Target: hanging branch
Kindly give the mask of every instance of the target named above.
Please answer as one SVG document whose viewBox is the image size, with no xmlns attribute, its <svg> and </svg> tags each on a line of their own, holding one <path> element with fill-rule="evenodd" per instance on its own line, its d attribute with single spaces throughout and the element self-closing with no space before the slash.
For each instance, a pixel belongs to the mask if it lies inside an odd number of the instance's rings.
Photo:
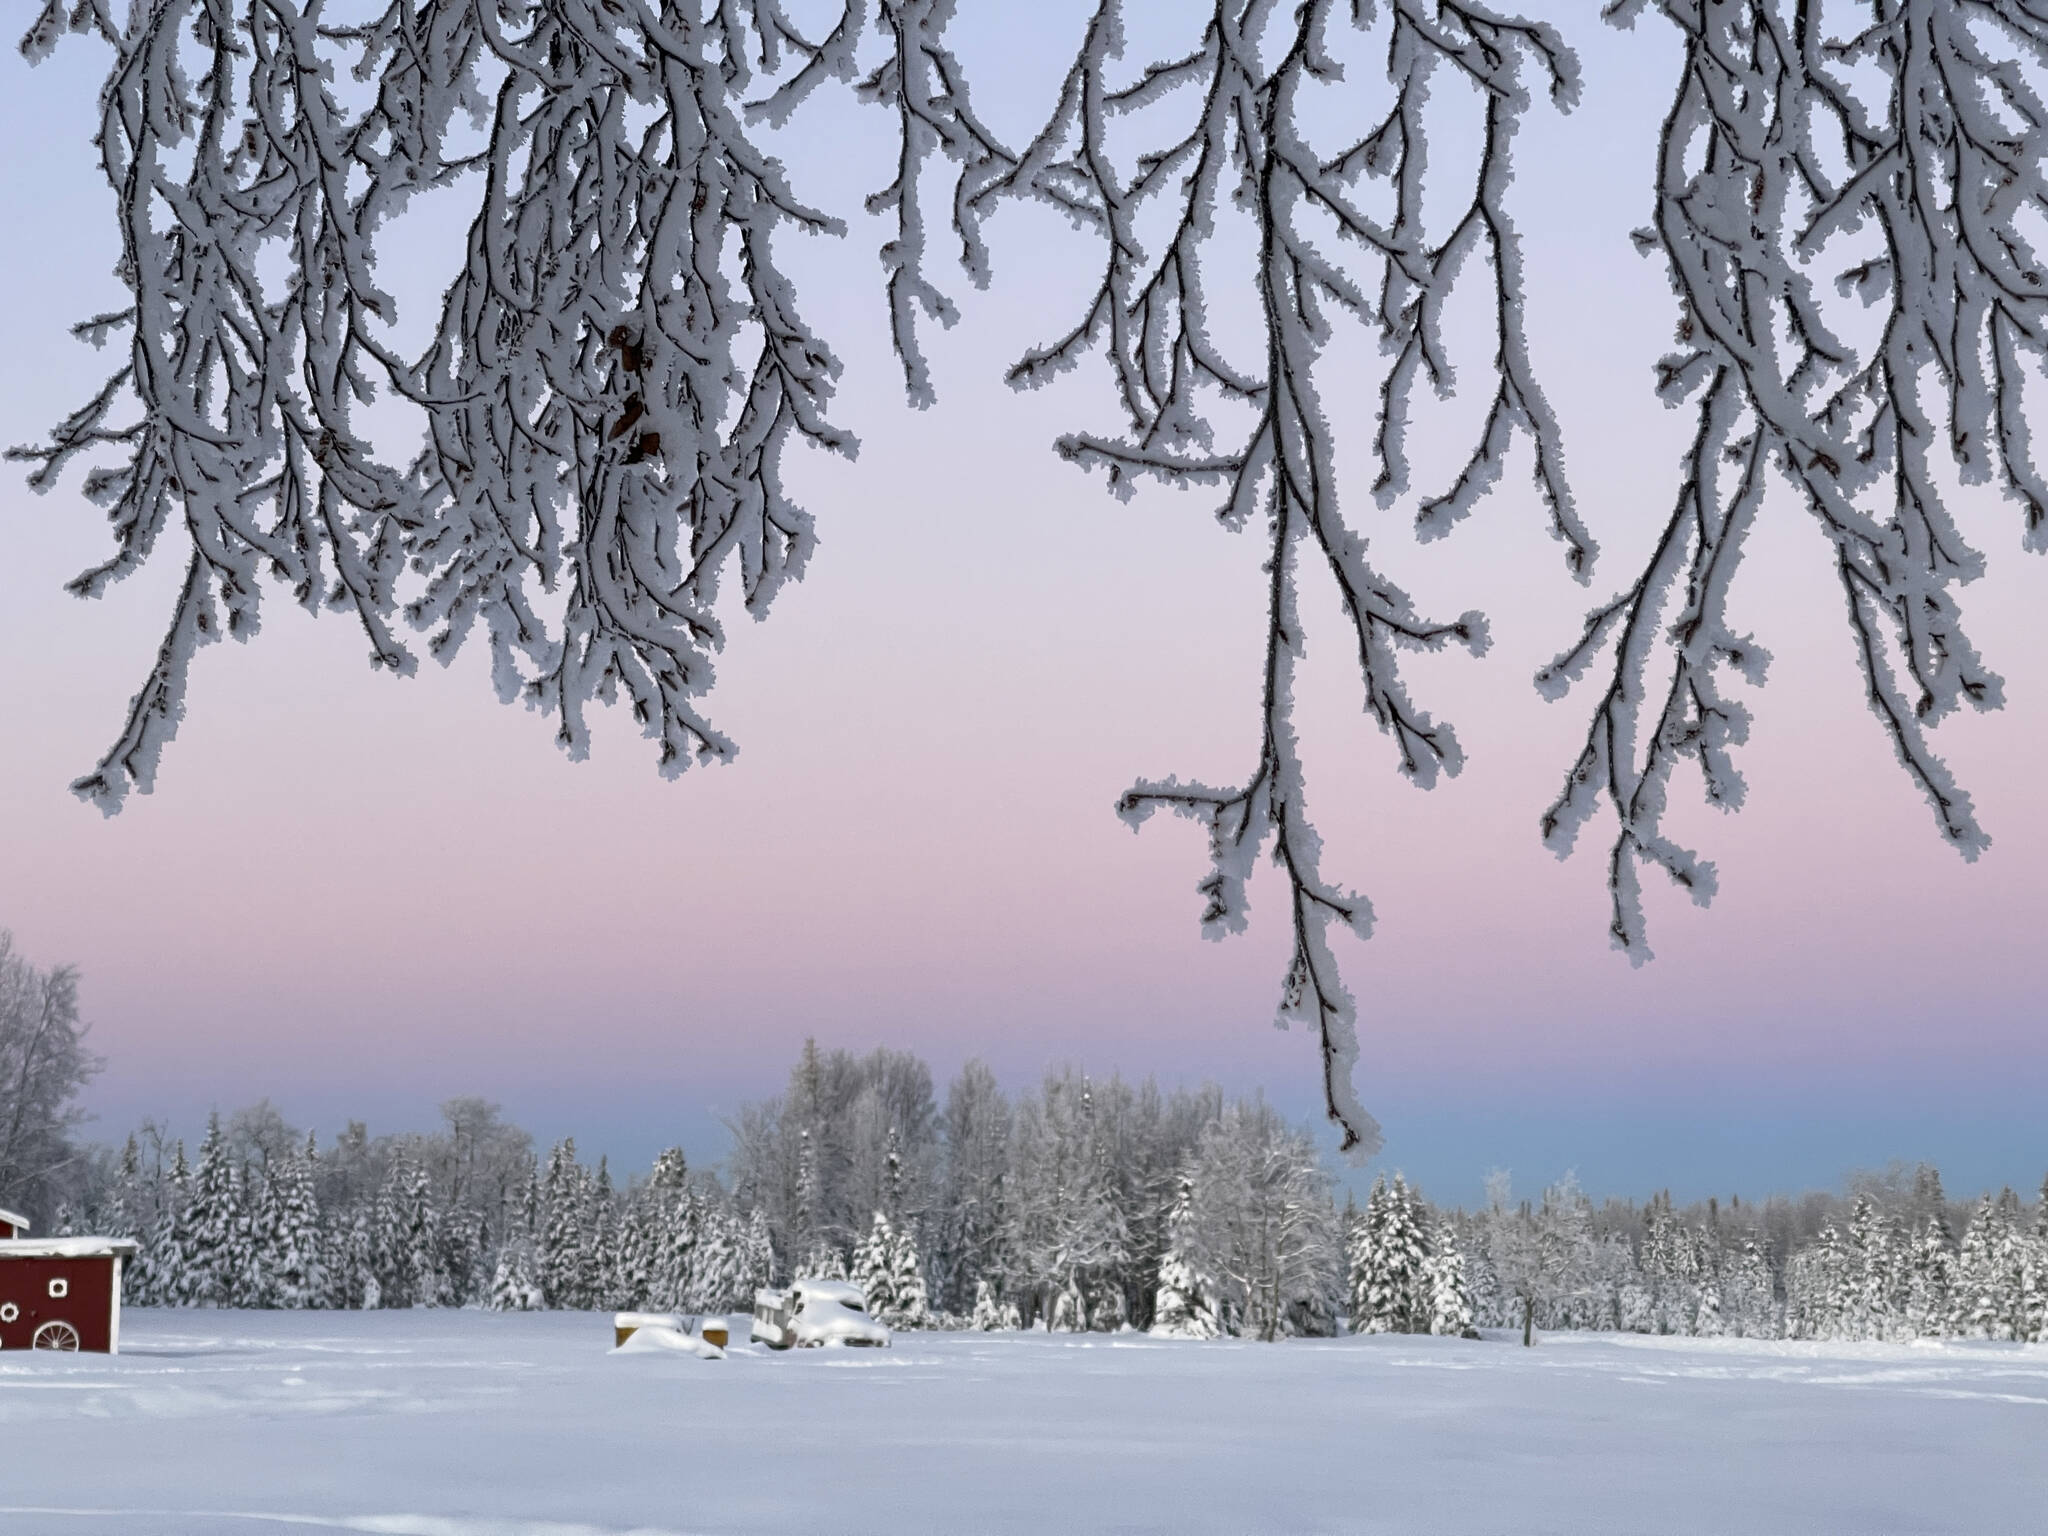
<svg viewBox="0 0 2048 1536">
<path fill-rule="evenodd" d="M 1926 732 L 1961 704 L 1997 709 L 2003 689 L 1964 635 L 1953 588 L 1983 571 L 1950 515 L 1937 471 L 1937 440 L 1944 435 L 1965 484 L 1996 480 L 2023 508 L 2028 546 L 2040 549 L 2047 497 L 2024 424 L 2021 372 L 2043 358 L 2045 294 L 2022 212 L 2043 199 L 2048 120 L 2025 72 L 2048 63 L 2048 26 L 2022 3 L 1879 0 L 1871 27 L 1849 39 L 1828 41 L 1808 5 L 1764 0 L 1706 6 L 1669 0 L 1660 7 L 1686 38 L 1680 82 L 1660 142 L 1657 226 L 1637 243 L 1664 253 L 1680 303 L 1679 350 L 1659 365 L 1659 392 L 1672 404 L 1695 397 L 1698 423 L 1675 510 L 1640 577 L 1588 619 L 1579 641 L 1537 675 L 1546 696 L 1560 697 L 1614 638 L 1611 670 L 1582 753 L 1542 823 L 1545 839 L 1562 858 L 1603 799 L 1618 812 L 1609 865 L 1613 942 L 1637 963 L 1649 958 L 1638 872 L 1651 862 L 1705 905 L 1715 891 L 1715 868 L 1662 833 L 1670 775 L 1682 757 L 1700 762 L 1708 804 L 1739 809 L 1744 786 L 1727 753 L 1747 737 L 1749 713 L 1717 690 L 1716 670 L 1728 665 L 1761 686 L 1768 655 L 1726 622 L 1727 595 L 1772 466 L 1796 491 L 1829 541 L 1867 698 L 1905 770 L 1930 801 L 1944 839 L 1971 860 L 1990 842 Z M 1829 316 L 1828 277 L 1841 297 L 1882 307 L 1882 323 L 1859 341 Z M 1868 103 L 1856 66 L 1873 66 L 1883 91 Z M 1923 408 L 1929 393 L 1947 403 L 1945 425 Z M 1642 4 L 1635 0 L 1608 13 L 1626 24 Z M 2014 57 L 1995 58 L 1986 37 L 1999 39 Z"/>
<path fill-rule="evenodd" d="M 771 0 L 722 7 L 708 20 L 679 0 L 553 0 L 536 7 L 472 0 L 423 7 L 401 0 L 364 25 L 329 26 L 319 0 L 172 0 L 136 6 L 124 27 L 96 0 L 68 13 L 52 0 L 23 46 L 38 59 L 69 29 L 97 32 L 116 52 L 103 100 L 102 165 L 119 207 L 131 308 L 79 328 L 93 342 L 127 330 L 130 355 L 99 393 L 26 458 L 43 490 L 76 458 L 93 459 L 85 491 L 108 511 L 117 553 L 71 588 L 93 596 L 151 559 L 167 529 L 182 527 L 187 570 L 162 647 L 115 745 L 75 790 L 111 812 L 132 786 L 147 791 L 179 720 L 193 651 L 222 634 L 253 635 L 265 573 L 285 581 L 301 604 L 349 609 L 370 638 L 372 665 L 409 674 L 416 660 L 389 622 L 399 608 L 446 663 L 481 622 L 499 692 L 558 715 L 560 741 L 575 756 L 588 749 L 584 705 L 623 692 L 667 774 L 733 749 L 696 709 L 723 634 L 713 611 L 720 573 L 737 564 L 748 609 L 761 613 L 812 548 L 811 520 L 784 492 L 781 459 L 792 436 L 850 455 L 855 444 L 824 415 L 840 365 L 802 319 L 773 247 L 778 229 L 836 233 L 837 223 L 803 204 L 739 122 L 734 92 L 805 45 Z M 411 196 L 479 172 L 482 197 L 430 347 L 410 361 L 385 344 L 394 304 L 375 284 L 376 232 Z M 427 447 L 405 471 L 381 463 L 354 418 L 381 385 L 425 415 Z M 473 156 L 446 155 L 457 110 L 488 124 L 488 146 Z"/>
<path fill-rule="evenodd" d="M 1128 497 L 1137 478 L 1225 488 L 1219 518 L 1236 529 L 1262 511 L 1270 534 L 1268 626 L 1256 767 L 1239 787 L 1142 781 L 1120 798 L 1119 813 L 1135 827 L 1162 806 L 1201 822 L 1210 832 L 1210 873 L 1200 882 L 1205 936 L 1243 931 L 1251 861 L 1267 846 L 1288 878 L 1294 944 L 1279 1014 L 1312 1023 L 1320 1038 L 1326 1105 L 1349 1149 L 1372 1150 L 1379 1132 L 1355 1094 L 1356 1007 L 1327 940 L 1332 922 L 1368 937 L 1370 903 L 1324 879 L 1292 717 L 1294 670 L 1303 646 L 1296 583 L 1303 565 L 1328 572 L 1350 624 L 1368 711 L 1395 743 L 1399 770 L 1424 788 L 1463 766 L 1455 732 L 1412 704 L 1398 669 L 1399 651 L 1487 647 L 1482 615 L 1432 622 L 1368 562 L 1365 542 L 1339 515 L 1335 448 L 1314 371 L 1334 336 L 1331 305 L 1376 328 L 1395 360 L 1382 394 L 1379 490 L 1397 494 L 1407 479 L 1400 444 L 1416 377 L 1450 388 L 1438 317 L 1463 261 L 1484 241 L 1497 289 L 1496 399 L 1468 466 L 1450 492 L 1425 506 L 1421 523 L 1432 533 L 1460 517 L 1497 476 L 1517 424 L 1536 440 L 1537 477 L 1572 570 L 1583 570 L 1593 551 L 1562 480 L 1555 424 L 1531 374 L 1522 337 L 1519 251 L 1503 204 L 1513 128 L 1527 101 L 1514 73 L 1521 57 L 1538 59 L 1561 106 L 1575 93 L 1572 58 L 1550 31 L 1467 7 L 1393 7 L 1389 62 L 1396 103 L 1373 132 L 1333 157 L 1318 156 L 1301 130 L 1303 92 L 1342 75 L 1327 46 L 1332 3 L 1310 0 L 1274 44 L 1274 0 L 1216 0 L 1194 50 L 1114 84 L 1123 34 L 1118 0 L 1099 4 L 1047 126 L 979 199 L 1022 194 L 1046 201 L 1104 241 L 1104 276 L 1079 323 L 1012 369 L 1012 384 L 1035 387 L 1102 347 L 1128 420 L 1123 436 L 1071 433 L 1057 447 L 1072 463 L 1105 470 L 1113 492 Z M 1471 204 L 1442 245 L 1429 246 L 1422 231 L 1423 98 L 1433 71 L 1457 69 L 1477 86 L 1488 126 Z M 1204 264 L 1232 207 L 1248 216 L 1255 236 L 1264 361 L 1251 369 L 1230 362 L 1211 334 Z M 1201 103 L 1188 130 L 1120 170 L 1109 145 L 1114 126 L 1182 96 Z M 1146 258 L 1138 227 L 1157 206 L 1173 208 L 1172 233 L 1155 260 Z M 1393 218 L 1373 218 L 1356 195 L 1360 178 L 1383 178 L 1392 185 Z M 1231 447 L 1219 447 L 1233 405 L 1249 408 L 1253 421 Z M 1348 263 L 1329 248 L 1330 235 L 1363 253 Z M 1353 274 L 1357 264 L 1380 269 L 1376 288 Z"/>
</svg>

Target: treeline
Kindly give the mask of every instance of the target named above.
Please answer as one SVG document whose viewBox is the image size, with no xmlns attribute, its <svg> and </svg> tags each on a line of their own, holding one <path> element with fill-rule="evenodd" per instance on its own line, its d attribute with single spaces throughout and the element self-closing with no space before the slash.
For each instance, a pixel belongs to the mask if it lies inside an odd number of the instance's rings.
<svg viewBox="0 0 2048 1536">
<path fill-rule="evenodd" d="M 1772 1339 L 1871 1340 L 1954 1337 L 2031 1342 L 2048 1340 L 2048 1180 L 2031 1212 L 2011 1188 L 1963 1205 L 1948 1200 L 1936 1169 L 1922 1166 L 1863 1180 L 1847 1199 L 1816 1195 L 1757 1206 L 1713 1201 L 1681 1211 L 1664 1195 L 1643 1206 L 1611 1201 L 1597 1209 L 1569 1178 L 1549 1188 L 1535 1205 L 1511 1200 L 1504 1180 L 1494 1181 L 1486 1208 L 1475 1214 L 1455 1213 L 1448 1223 L 1467 1252 L 1476 1312 L 1482 1323 L 1518 1327 L 1527 1311 L 1537 1327 Z"/>
<path fill-rule="evenodd" d="M 645 1179 L 620 1189 L 602 1159 L 595 1171 L 578 1161 L 573 1140 L 564 1140 L 538 1161 L 527 1133 L 503 1121 L 497 1105 L 469 1097 L 444 1104 L 440 1133 L 372 1138 L 354 1122 L 323 1152 L 312 1135 L 301 1139 L 266 1102 L 224 1120 L 214 1114 L 195 1155 L 148 1126 L 102 1163 L 84 1207 L 60 1206 L 54 1228 L 136 1238 L 141 1250 L 124 1287 L 131 1304 L 271 1308 L 419 1307 L 741 1309 L 772 1276 L 773 1260 L 765 1224 L 727 1200 L 717 1180 L 691 1171 L 679 1149 L 663 1153 Z"/>
<path fill-rule="evenodd" d="M 1497 1177 L 1478 1211 L 1433 1207 L 1401 1177 L 1376 1181 L 1362 1208 L 1343 1196 L 1313 1137 L 1260 1100 L 1059 1071 L 1014 1097 L 979 1062 L 967 1065 L 939 1098 L 928 1066 L 909 1053 L 826 1051 L 807 1044 L 782 1095 L 742 1109 L 722 1178 L 666 1152 L 646 1174 L 618 1180 L 605 1161 L 590 1169 L 566 1140 L 539 1157 L 529 1137 L 480 1099 L 451 1100 L 435 1134 L 372 1138 L 356 1123 L 323 1149 L 264 1105 L 212 1123 L 195 1156 L 148 1127 L 93 1163 L 88 1192 L 60 1220 L 142 1242 L 130 1299 L 147 1304 L 358 1307 L 451 1305 L 739 1310 L 757 1286 L 798 1273 L 852 1276 L 893 1325 L 1112 1331 L 1126 1326 L 1191 1337 L 1328 1335 L 1345 1330 L 1463 1334 L 1482 1326 L 1829 1339 L 2048 1338 L 2048 1193 L 2032 1208 L 2012 1192 L 1952 1203 L 1929 1167 L 1858 1181 L 1848 1195 L 1676 1207 L 1669 1198 L 1595 1204 L 1569 1178 L 1523 1202 Z"/>
</svg>

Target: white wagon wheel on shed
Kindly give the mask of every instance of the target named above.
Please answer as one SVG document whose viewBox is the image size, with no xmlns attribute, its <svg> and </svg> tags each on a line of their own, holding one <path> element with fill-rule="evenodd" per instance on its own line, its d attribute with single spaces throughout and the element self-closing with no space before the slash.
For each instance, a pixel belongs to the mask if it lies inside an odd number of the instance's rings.
<svg viewBox="0 0 2048 1536">
<path fill-rule="evenodd" d="M 50 1350 L 75 1353 L 80 1347 L 80 1338 L 76 1329 L 69 1323 L 60 1321 L 51 1321 L 41 1324 L 36 1330 L 32 1339 L 32 1348 L 39 1350 Z"/>
</svg>

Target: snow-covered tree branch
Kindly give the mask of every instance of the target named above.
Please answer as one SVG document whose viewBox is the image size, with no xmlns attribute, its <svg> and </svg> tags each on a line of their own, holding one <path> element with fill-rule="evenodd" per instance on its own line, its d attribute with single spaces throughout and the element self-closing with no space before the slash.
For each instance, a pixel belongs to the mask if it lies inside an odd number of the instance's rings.
<svg viewBox="0 0 2048 1536">
<path fill-rule="evenodd" d="M 72 30 L 96 33 L 115 50 L 98 144 L 118 209 L 130 307 L 78 327 L 96 345 L 123 334 L 127 355 L 98 393 L 27 457 L 39 490 L 84 459 L 87 496 L 108 511 L 116 553 L 73 584 L 90 597 L 157 557 L 183 561 L 185 574 L 163 642 L 115 743 L 77 791 L 112 810 L 132 786 L 147 790 L 180 719 L 193 652 L 223 634 L 254 635 L 266 576 L 304 605 L 349 611 L 366 631 L 373 666 L 407 674 L 416 664 L 400 620 L 444 663 L 481 627 L 500 695 L 553 713 L 570 754 L 588 751 L 587 704 L 623 699 L 670 774 L 733 749 L 699 709 L 724 632 L 714 610 L 720 578 L 736 568 L 747 608 L 760 614 L 809 556 L 813 524 L 784 489 L 782 456 L 793 438 L 850 455 L 855 444 L 827 415 L 840 363 L 804 318 L 774 243 L 781 232 L 839 233 L 841 223 L 803 202 L 749 123 L 780 121 L 820 82 L 852 71 L 852 49 L 874 28 L 894 51 L 860 90 L 901 113 L 905 169 L 880 202 L 898 207 L 900 234 L 885 254 L 896 333 L 914 395 L 928 397 L 910 307 L 951 313 L 926 278 L 915 172 L 936 144 L 976 166 L 1002 153 L 976 124 L 940 36 L 949 6 L 851 3 L 822 42 L 808 41 L 773 0 L 742 4 L 400 4 L 346 23 L 321 3 L 193 1 L 113 11 L 52 2 L 23 44 L 34 60 Z M 408 358 L 390 344 L 395 300 L 377 284 L 378 231 L 420 194 L 461 184 L 482 187 L 428 347 Z M 382 392 L 420 413 L 425 447 L 404 467 L 380 459 L 362 410 Z"/>
<path fill-rule="evenodd" d="M 1613 942 L 1638 962 L 1648 956 L 1638 871 L 1655 864 L 1703 905 L 1715 892 L 1715 867 L 1665 835 L 1670 774 L 1683 757 L 1699 763 L 1709 804 L 1734 810 L 1745 791 L 1729 752 L 1748 736 L 1749 712 L 1719 688 L 1723 668 L 1762 684 L 1768 653 L 1726 618 L 1730 587 L 1772 481 L 1790 486 L 1828 542 L 1868 702 L 1951 846 L 1973 860 L 1990 841 L 1927 731 L 1958 707 L 1999 708 L 2003 688 L 1965 635 L 1955 590 L 1985 568 L 1952 517 L 1944 485 L 1996 483 L 2021 507 L 2027 546 L 2040 550 L 2047 498 L 2024 418 L 2024 374 L 2040 371 L 2048 310 L 2036 253 L 2048 124 L 2039 90 L 2048 55 L 2048 20 L 2027 3 L 1888 0 L 1855 9 L 1852 31 L 1831 32 L 1821 6 L 1766 0 L 1710 5 L 1670 2 L 1658 7 L 1683 33 L 1683 64 L 1661 140 L 1655 227 L 1637 232 L 1639 246 L 1664 255 L 1680 305 L 1678 349 L 1659 366 L 1659 393 L 1697 413 L 1675 504 L 1641 574 L 1613 600 L 1591 612 L 1579 641 L 1538 673 L 1538 687 L 1555 698 L 1584 676 L 1611 643 L 1609 668 L 1584 748 L 1542 826 L 1561 856 L 1604 799 L 1619 817 L 1609 860 Z M 1627 2 L 1608 11 L 1626 24 L 1644 5 Z"/>
<path fill-rule="evenodd" d="M 1338 453 L 1316 376 L 1344 316 L 1375 331 L 1392 362 L 1382 386 L 1375 491 L 1388 502 L 1408 488 L 1405 434 L 1418 380 L 1448 392 L 1453 374 L 1440 327 L 1445 300 L 1473 251 L 1484 249 L 1495 285 L 1495 395 L 1478 443 L 1454 485 L 1422 504 L 1417 523 L 1426 537 L 1447 530 L 1499 476 L 1517 426 L 1534 440 L 1537 484 L 1572 571 L 1582 574 L 1594 551 L 1563 479 L 1558 428 L 1531 369 L 1523 333 L 1520 247 L 1505 204 L 1514 129 L 1528 102 L 1521 73 L 1533 67 L 1563 107 L 1577 94 L 1575 59 L 1551 30 L 1474 7 L 1392 4 L 1385 28 L 1391 103 L 1348 144 L 1318 145 L 1308 126 L 1311 94 L 1346 81 L 1332 29 L 1357 43 L 1373 20 L 1370 8 L 1313 0 L 1288 14 L 1268 0 L 1217 0 L 1190 52 L 1128 72 L 1122 63 L 1121 5 L 1102 0 L 1047 127 L 984 196 L 1016 191 L 1048 201 L 1103 240 L 1103 278 L 1079 323 L 1015 365 L 1012 382 L 1034 386 L 1101 349 L 1128 419 L 1124 434 L 1070 433 L 1058 450 L 1126 495 L 1137 477 L 1223 489 L 1217 516 L 1234 528 L 1262 518 L 1268 532 L 1269 617 L 1256 764 L 1242 784 L 1222 788 L 1170 779 L 1136 784 L 1118 806 L 1134 826 L 1164 806 L 1208 827 L 1211 869 L 1200 885 L 1205 934 L 1241 931 L 1252 864 L 1266 847 L 1287 875 L 1294 941 L 1280 1009 L 1319 1031 L 1327 1105 L 1349 1148 L 1372 1149 L 1379 1133 L 1355 1094 L 1356 1006 L 1326 938 L 1331 923 L 1369 936 L 1370 902 L 1323 876 L 1293 720 L 1294 674 L 1304 644 L 1298 586 L 1304 575 L 1332 582 L 1348 622 L 1369 713 L 1395 743 L 1399 771 L 1424 788 L 1464 763 L 1455 732 L 1414 703 L 1398 670 L 1401 651 L 1488 647 L 1483 615 L 1430 619 L 1372 565 L 1365 540 L 1340 514 Z M 1462 99 L 1484 119 L 1483 144 L 1469 202 L 1439 240 L 1424 226 L 1425 97 L 1442 74 L 1468 82 Z M 1226 262 L 1232 214 L 1247 226 L 1264 355 L 1234 363 L 1214 333 L 1210 265 Z M 1145 145 L 1124 168 L 1109 139 L 1127 120 Z M 1165 208 L 1168 238 L 1149 256 L 1141 230 Z M 1147 136 L 1176 105 L 1184 119 Z"/>
</svg>

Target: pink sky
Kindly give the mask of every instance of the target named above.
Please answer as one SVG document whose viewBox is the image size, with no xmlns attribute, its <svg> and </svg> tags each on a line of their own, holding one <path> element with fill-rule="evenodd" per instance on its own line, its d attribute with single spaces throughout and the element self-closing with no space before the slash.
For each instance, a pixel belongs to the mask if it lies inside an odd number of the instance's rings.
<svg viewBox="0 0 2048 1536">
<path fill-rule="evenodd" d="M 1230 782 L 1248 762 L 1262 595 L 1256 544 L 1216 530 L 1198 502 L 1152 492 L 1121 508 L 1043 446 L 1105 403 L 1091 384 L 1017 400 L 996 370 L 1066 314 L 1051 277 L 998 285 L 935 350 L 943 403 L 919 417 L 891 392 L 867 229 L 843 248 L 816 250 L 814 312 L 850 363 L 842 414 L 865 441 L 858 466 L 803 457 L 795 470 L 824 540 L 810 574 L 761 626 L 738 623 L 710 711 L 742 745 L 737 763 L 666 785 L 622 722 L 606 721 L 591 763 L 564 762 L 542 721 L 493 702 L 475 657 L 401 685 L 369 672 L 348 624 L 273 604 L 260 642 L 205 653 L 159 790 L 109 822 L 65 793 L 113 732 L 166 609 L 161 571 L 87 606 L 58 590 L 104 546 L 73 485 L 42 501 L 0 478 L 0 627 L 13 709 L 0 749 L 1 917 L 33 957 L 78 962 L 107 1073 L 92 1095 L 107 1135 L 149 1112 L 181 1122 L 264 1095 L 328 1130 L 349 1112 L 397 1129 L 452 1092 L 489 1092 L 534 1128 L 643 1157 L 675 1128 L 715 1151 L 711 1116 L 774 1088 L 801 1038 L 921 1049 L 944 1070 L 979 1053 L 1019 1083 L 1053 1060 L 1255 1087 L 1306 1113 L 1314 1087 L 1311 1042 L 1268 1028 L 1285 935 L 1269 888 L 1249 938 L 1214 947 L 1195 938 L 1196 829 L 1159 821 L 1135 839 L 1109 812 L 1131 778 L 1168 772 Z M 1457 1193 L 1497 1162 L 1542 1179 L 1575 1161 L 1595 1189 L 1720 1184 L 1718 1157 L 1754 1181 L 1820 1182 L 1877 1157 L 1939 1155 L 1981 1180 L 2038 1179 L 2044 1067 L 2037 957 L 2048 843 L 2037 768 L 2048 745 L 2048 662 L 2033 622 L 2048 569 L 2018 554 L 2018 514 L 1980 492 L 1958 506 L 1994 574 L 1965 596 L 1978 644 L 2009 680 L 2009 710 L 1940 733 L 1997 842 L 1975 869 L 1946 852 L 1865 711 L 1814 531 L 1782 500 L 1750 547 L 1742 615 L 1778 657 L 1745 757 L 1753 804 L 1735 819 L 1687 808 L 1678 825 L 1720 863 L 1724 894 L 1709 913 L 1653 889 L 1655 965 L 1636 973 L 1605 947 L 1600 830 L 1562 867 L 1536 843 L 1535 818 L 1573 755 L 1585 705 L 1541 703 L 1527 677 L 1569 634 L 1588 597 L 1563 578 L 1520 471 L 1449 543 L 1416 549 L 1400 517 L 1348 504 L 1425 606 L 1490 612 L 1495 652 L 1416 663 L 1417 693 L 1460 726 L 1471 768 L 1429 796 L 1396 782 L 1386 746 L 1362 721 L 1330 615 L 1314 606 L 1305 712 L 1328 869 L 1374 897 L 1380 934 L 1349 960 L 1367 1035 L 1361 1092 L 1389 1124 L 1388 1154 Z M 1553 375 L 1583 509 L 1609 550 L 1594 593 L 1617 586 L 1670 493 L 1672 451 L 1687 423 L 1646 398 L 1669 307 L 1658 272 L 1626 249 L 1630 200 L 1599 206 L 1547 160 L 1541 119 L 1523 153 L 1532 251 L 1539 360 Z M 0 424 L 26 441 L 91 386 L 94 359 L 63 327 L 105 299 L 106 211 L 86 177 L 83 50 L 0 90 L 0 132 L 35 149 L 0 170 L 3 206 L 38 209 L 39 238 L 0 251 L 9 283 L 49 297 L 0 314 Z M 1655 105 L 1614 86 L 1572 129 L 1620 161 Z M 1722 1137 L 1731 1122 L 1770 1128 L 1786 1172 L 1732 1155 Z M 1061 234 L 1020 223 L 1009 234 L 1058 253 Z M 1334 408 L 1369 426 L 1365 391 Z"/>
</svg>

